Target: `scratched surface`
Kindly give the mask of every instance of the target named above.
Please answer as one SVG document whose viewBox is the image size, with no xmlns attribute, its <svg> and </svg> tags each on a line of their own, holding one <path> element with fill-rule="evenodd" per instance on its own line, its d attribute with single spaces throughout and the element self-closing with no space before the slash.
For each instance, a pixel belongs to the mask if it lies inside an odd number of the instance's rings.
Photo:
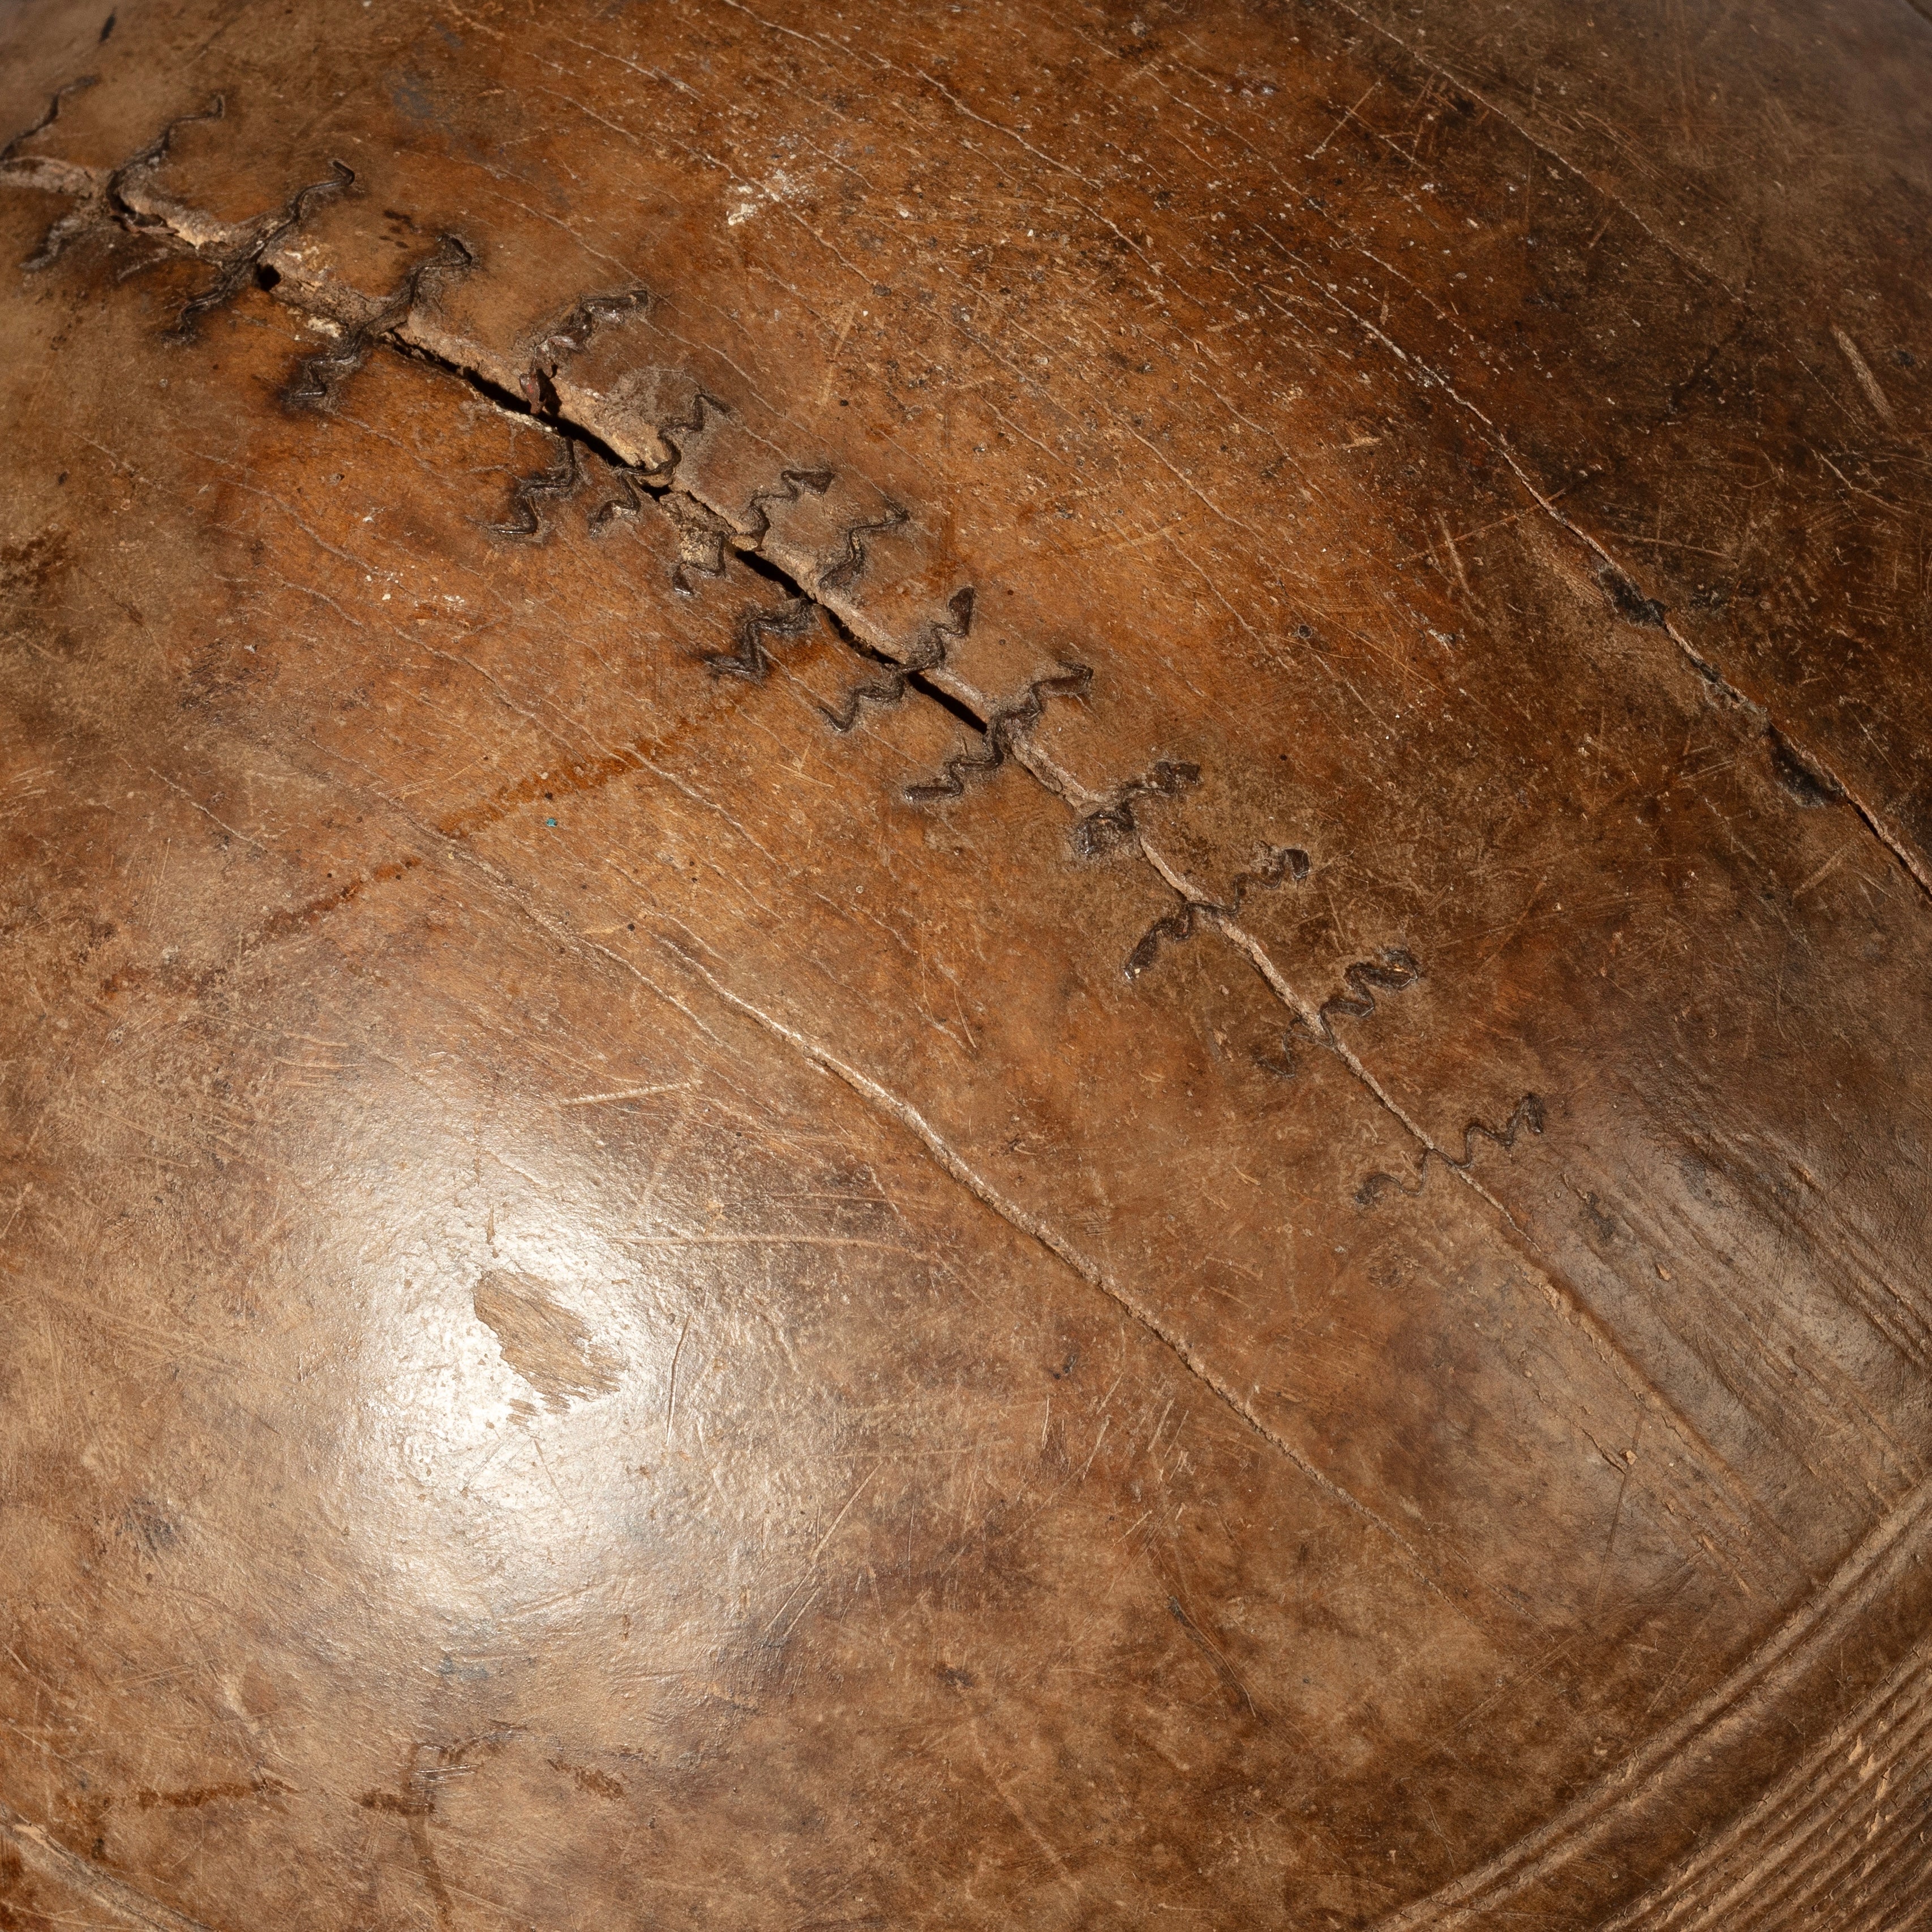
<svg viewBox="0 0 1932 1932">
<path fill-rule="evenodd" d="M 1249 8 L 499 7 L 17 7 L 0 17 L 1 617 L 5 1002 L 0 1004 L 0 1927 L 1106 1926 L 1907 1928 L 1932 1920 L 1924 1628 L 1932 1611 L 1932 1292 L 1924 1244 L 1932 1026 L 1926 434 L 1932 26 L 1899 0 L 1830 12 Z"/>
</svg>

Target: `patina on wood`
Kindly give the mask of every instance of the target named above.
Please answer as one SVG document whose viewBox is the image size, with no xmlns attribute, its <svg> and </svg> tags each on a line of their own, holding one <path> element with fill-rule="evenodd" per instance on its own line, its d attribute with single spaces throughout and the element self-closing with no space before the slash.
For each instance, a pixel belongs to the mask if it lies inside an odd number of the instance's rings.
<svg viewBox="0 0 1932 1932">
<path fill-rule="evenodd" d="M 1932 25 L 1907 4 L 1567 11 L 1342 5 L 505 6 L 388 0 L 288 10 L 160 0 L 116 12 L 16 5 L 0 40 L 5 481 L 0 532 L 7 998 L 0 1008 L 0 1924 L 377 1926 L 1737 1927 L 1896 1932 L 1932 1918 L 1927 1097 L 1932 1025 L 1926 434 L 1932 292 Z"/>
</svg>

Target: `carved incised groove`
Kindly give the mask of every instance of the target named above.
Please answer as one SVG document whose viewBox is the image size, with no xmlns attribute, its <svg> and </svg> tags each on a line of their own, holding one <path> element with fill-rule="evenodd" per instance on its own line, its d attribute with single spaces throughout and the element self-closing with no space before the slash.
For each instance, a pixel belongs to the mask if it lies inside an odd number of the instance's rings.
<svg viewBox="0 0 1932 1932">
<path fill-rule="evenodd" d="M 817 580 L 820 592 L 848 586 L 865 566 L 868 551 L 862 539 L 867 536 L 894 529 L 909 520 L 908 512 L 895 505 L 888 505 L 884 515 L 852 524 L 843 532 L 844 553 L 819 568 Z"/>
<path fill-rule="evenodd" d="M 502 522 L 485 526 L 491 534 L 500 536 L 534 539 L 542 536 L 544 526 L 537 505 L 547 500 L 567 501 L 580 490 L 585 480 L 576 442 L 568 436 L 554 439 L 560 446 L 557 460 L 548 469 L 517 478 L 512 487 L 512 514 Z"/>
<path fill-rule="evenodd" d="M 919 632 L 910 651 L 902 662 L 876 657 L 881 674 L 851 686 L 839 708 L 820 706 L 821 715 L 840 733 L 849 732 L 857 723 L 863 704 L 890 706 L 902 701 L 909 686 L 917 686 L 924 675 L 944 666 L 949 645 L 969 634 L 975 605 L 975 591 L 969 586 L 954 595 L 948 606 L 948 620 L 932 620 Z"/>
<path fill-rule="evenodd" d="M 600 324 L 621 321 L 642 310 L 648 302 L 647 291 L 639 286 L 617 294 L 588 296 L 575 304 L 560 322 L 533 344 L 530 362 L 519 383 L 521 392 L 532 413 L 556 416 L 561 406 L 554 385 L 566 359 L 582 351 Z"/>
<path fill-rule="evenodd" d="M 411 268 L 398 290 L 363 322 L 345 331 L 334 346 L 302 359 L 284 393 L 284 400 L 291 408 L 325 410 L 334 405 L 343 384 L 364 364 L 374 347 L 409 316 L 429 283 L 442 275 L 465 273 L 475 266 L 475 256 L 458 236 L 446 235 L 439 237 L 435 252 Z"/>
<path fill-rule="evenodd" d="M 1541 1099 L 1533 1093 L 1526 1093 L 1500 1128 L 1472 1118 L 1462 1130 L 1462 1153 L 1458 1159 L 1433 1146 L 1426 1148 L 1417 1159 L 1413 1178 L 1406 1180 L 1386 1172 L 1376 1172 L 1366 1176 L 1357 1191 L 1355 1199 L 1361 1208 L 1371 1207 L 1384 1193 L 1393 1190 L 1412 1196 L 1422 1192 L 1431 1159 L 1455 1171 L 1466 1171 L 1474 1161 L 1474 1142 L 1479 1136 L 1507 1151 L 1513 1148 L 1522 1130 L 1540 1136 L 1544 1132 L 1546 1115 Z"/>
<path fill-rule="evenodd" d="M 1091 861 L 1132 846 L 1138 834 L 1133 811 L 1136 801 L 1144 797 L 1178 796 L 1200 783 L 1200 766 L 1188 762 L 1162 761 L 1154 764 L 1147 772 L 1119 788 L 1108 802 L 1090 812 L 1074 826 L 1070 840 L 1076 856 Z"/>
<path fill-rule="evenodd" d="M 1201 782 L 1197 764 L 1162 760 L 1098 800 L 1028 742 L 1052 699 L 1085 699 L 1094 681 L 1090 667 L 1064 658 L 1039 671 L 1010 700 L 988 699 L 958 675 L 952 656 L 972 631 L 976 591 L 968 584 L 922 616 L 876 621 L 847 595 L 872 571 L 876 540 L 913 527 L 912 512 L 850 478 L 861 502 L 838 529 L 831 549 L 806 550 L 772 530 L 773 513 L 826 496 L 840 477 L 824 462 L 782 465 L 770 482 L 755 481 L 760 443 L 728 440 L 736 419 L 728 401 L 686 378 L 658 394 L 656 371 L 630 370 L 608 398 L 573 385 L 568 368 L 598 329 L 645 316 L 650 298 L 643 286 L 581 297 L 512 359 L 442 333 L 418 311 L 441 280 L 476 268 L 477 254 L 459 236 L 443 233 L 386 298 L 317 281 L 286 245 L 322 200 L 356 193 L 355 172 L 340 162 L 272 213 L 231 227 L 135 186 L 164 162 L 179 127 L 223 116 L 221 99 L 176 120 L 111 171 L 21 156 L 21 146 L 50 125 L 80 80 L 54 94 L 40 120 L 0 149 L 0 179 L 74 196 L 80 204 L 55 224 L 32 267 L 43 266 L 88 230 L 115 227 L 218 266 L 217 280 L 183 308 L 173 333 L 185 340 L 202 319 L 250 284 L 337 330 L 335 340 L 298 360 L 283 394 L 288 407 L 326 414 L 379 346 L 440 370 L 506 415 L 536 424 L 554 442 L 554 460 L 512 482 L 508 514 L 482 527 L 502 541 L 542 542 L 547 508 L 590 494 L 585 527 L 594 535 L 654 504 L 679 534 L 673 590 L 694 596 L 699 579 L 722 579 L 735 554 L 786 593 L 782 604 L 748 606 L 735 620 L 734 646 L 705 660 L 712 675 L 762 684 L 773 666 L 772 645 L 825 628 L 863 665 L 839 702 L 818 707 L 830 730 L 854 730 L 868 706 L 892 707 L 913 694 L 950 712 L 970 735 L 930 777 L 904 788 L 908 802 L 932 806 L 962 798 L 970 784 L 1014 762 L 1078 811 L 1070 843 L 1082 861 L 1127 851 L 1152 866 L 1181 896 L 1179 908 L 1148 928 L 1123 964 L 1130 981 L 1151 968 L 1164 945 L 1184 944 L 1207 923 L 1254 956 L 1274 994 L 1295 1010 L 1279 1046 L 1256 1064 L 1291 1078 L 1300 1043 L 1339 1050 L 1333 1019 L 1372 1015 L 1376 996 L 1414 985 L 1420 969 L 1399 948 L 1346 968 L 1346 988 L 1309 1012 L 1234 922 L 1252 890 L 1306 879 L 1312 862 L 1299 847 L 1272 848 L 1256 869 L 1236 875 L 1225 902 L 1188 889 L 1147 842 L 1136 811 L 1145 800 L 1180 796 Z M 1520 1108 L 1506 1130 L 1541 1124 Z"/>
<path fill-rule="evenodd" d="M 767 636 L 790 639 L 808 634 L 818 626 L 819 607 L 802 597 L 776 610 L 754 607 L 743 612 L 737 621 L 737 646 L 732 652 L 714 654 L 705 660 L 713 674 L 733 676 L 754 682 L 763 682 L 772 665 L 764 641 Z"/>
<path fill-rule="evenodd" d="M 1152 966 L 1163 941 L 1178 944 L 1192 937 L 1202 920 L 1214 923 L 1238 916 L 1250 890 L 1257 886 L 1274 888 L 1287 878 L 1298 884 L 1305 881 L 1312 871 L 1309 854 L 1298 847 L 1272 849 L 1258 869 L 1236 874 L 1226 903 L 1186 900 L 1177 912 L 1154 922 L 1130 952 L 1122 968 L 1125 976 L 1132 980 Z"/>
<path fill-rule="evenodd" d="M 1423 979 L 1421 969 L 1412 955 L 1401 947 L 1382 948 L 1380 962 L 1358 961 L 1345 969 L 1342 976 L 1347 992 L 1331 995 L 1320 1004 L 1313 1026 L 1298 1013 L 1281 1035 L 1278 1052 L 1256 1055 L 1255 1064 L 1264 1070 L 1284 1079 L 1295 1078 L 1299 1070 L 1295 1048 L 1308 1043 L 1332 1050 L 1337 1047 L 1332 1024 L 1335 1017 L 1367 1018 L 1376 1011 L 1376 992 L 1394 992 L 1407 990 Z"/>
<path fill-rule="evenodd" d="M 219 276 L 207 290 L 184 304 L 171 335 L 182 342 L 192 338 L 202 319 L 232 301 L 253 278 L 274 273 L 262 266 L 262 257 L 298 229 L 316 202 L 326 196 L 345 193 L 356 181 L 356 172 L 344 162 L 334 160 L 330 176 L 299 189 L 278 214 L 267 218 L 259 234 L 231 254 L 221 264 Z"/>
<path fill-rule="evenodd" d="M 1064 663 L 1056 671 L 1033 680 L 1017 701 L 996 710 L 986 722 L 982 742 L 957 752 L 945 761 L 935 778 L 906 787 L 905 796 L 914 803 L 931 802 L 962 796 L 968 780 L 989 775 L 1007 760 L 1018 741 L 1040 720 L 1046 698 L 1055 697 L 1084 697 L 1090 688 L 1093 674 L 1088 666 Z"/>
</svg>

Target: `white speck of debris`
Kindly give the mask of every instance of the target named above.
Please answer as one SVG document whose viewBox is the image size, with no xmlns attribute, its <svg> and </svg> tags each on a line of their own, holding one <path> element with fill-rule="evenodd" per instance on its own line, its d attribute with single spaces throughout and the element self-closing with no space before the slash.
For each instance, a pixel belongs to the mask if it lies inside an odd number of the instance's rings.
<svg viewBox="0 0 1932 1932">
<path fill-rule="evenodd" d="M 806 190 L 809 183 L 778 168 L 762 183 L 740 183 L 730 188 L 726 214 L 727 226 L 736 226 L 756 215 L 765 206 L 794 200 Z"/>
</svg>

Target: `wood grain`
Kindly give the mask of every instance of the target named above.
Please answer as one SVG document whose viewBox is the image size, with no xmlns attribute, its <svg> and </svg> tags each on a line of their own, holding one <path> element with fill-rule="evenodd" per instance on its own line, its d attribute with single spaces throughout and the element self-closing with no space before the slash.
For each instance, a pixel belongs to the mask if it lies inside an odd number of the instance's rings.
<svg viewBox="0 0 1932 1932">
<path fill-rule="evenodd" d="M 1932 1920 L 1923 1636 L 1932 1600 L 1926 1096 L 1932 1091 L 1925 463 L 1932 26 L 1904 4 L 1562 12 L 1310 4 L 753 8 L 161 1 L 106 15 L 34 0 L 0 16 L 0 809 L 8 995 L 0 1004 L 0 1926 L 1006 1926 L 1908 1928 Z"/>
</svg>

